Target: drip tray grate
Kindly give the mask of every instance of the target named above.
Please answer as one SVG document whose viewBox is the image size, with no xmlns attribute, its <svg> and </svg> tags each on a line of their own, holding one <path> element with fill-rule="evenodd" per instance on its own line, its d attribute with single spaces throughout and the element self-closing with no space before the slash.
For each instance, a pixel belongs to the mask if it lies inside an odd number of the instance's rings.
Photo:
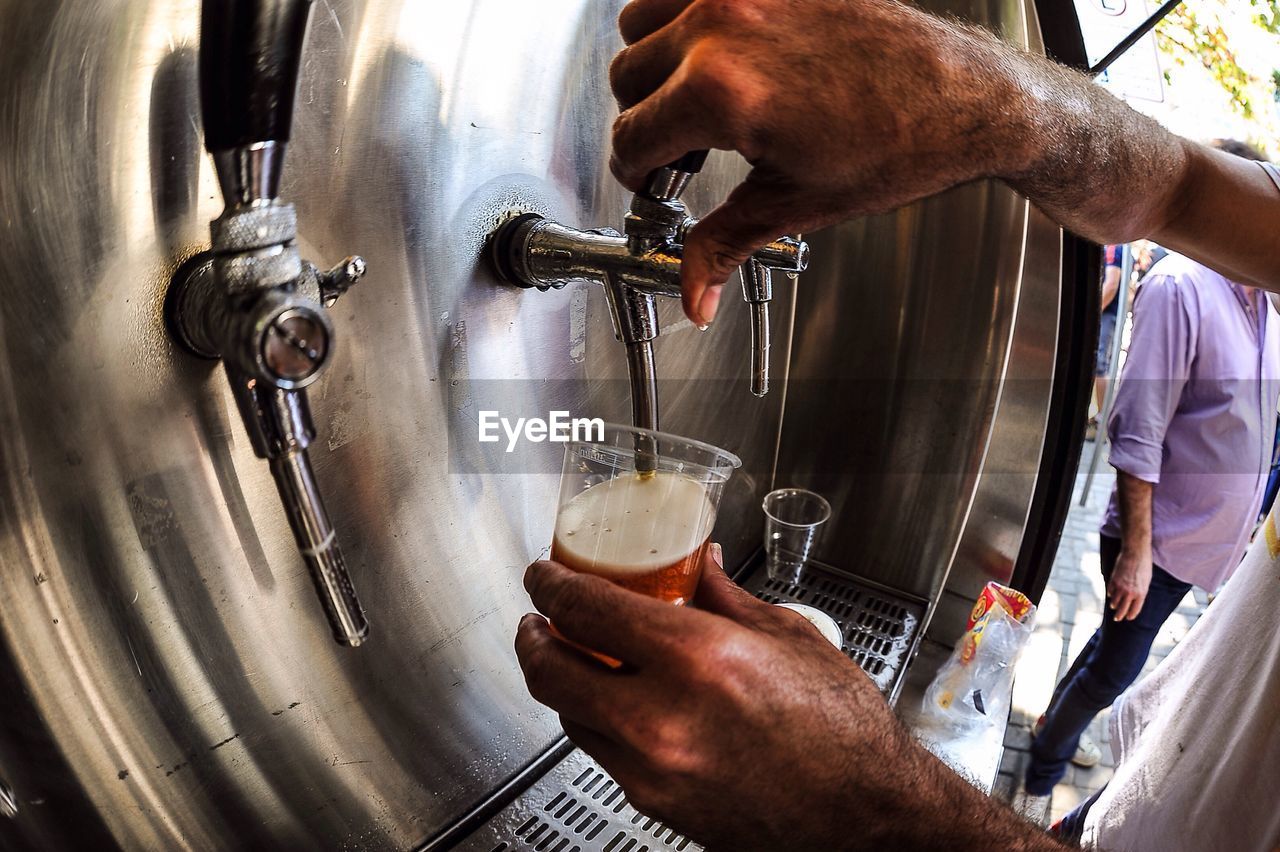
<svg viewBox="0 0 1280 852">
<path fill-rule="evenodd" d="M 632 807 L 620 787 L 585 753 L 575 749 L 522 795 L 459 845 L 458 849 L 474 852 L 657 852 L 693 852 L 702 848 L 658 821 L 644 816 Z"/>
<path fill-rule="evenodd" d="M 809 565 L 796 583 L 769 579 L 762 563 L 758 565 L 741 585 L 759 598 L 770 603 L 792 602 L 815 607 L 832 617 L 841 629 L 843 652 L 862 667 L 880 690 L 895 699 L 907 666 L 913 654 L 926 607 L 925 602 L 906 598 L 856 578 L 830 570 L 821 565 Z"/>
<path fill-rule="evenodd" d="M 638 813 L 620 788 L 588 755 L 576 749 L 455 848 L 469 852 L 693 852 L 702 848 L 658 821 Z M 793 602 L 811 605 L 829 614 L 841 628 L 844 653 L 860 665 L 884 693 L 894 698 L 914 649 L 925 611 L 925 602 L 907 598 L 821 566 L 808 568 L 797 584 L 769 580 L 761 562 L 742 585 L 767 603 Z"/>
</svg>

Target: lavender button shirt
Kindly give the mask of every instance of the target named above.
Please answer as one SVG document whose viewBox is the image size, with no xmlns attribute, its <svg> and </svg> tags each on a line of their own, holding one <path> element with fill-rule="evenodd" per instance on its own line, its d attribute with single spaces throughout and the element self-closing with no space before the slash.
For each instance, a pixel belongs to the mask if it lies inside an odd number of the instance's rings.
<svg viewBox="0 0 1280 852">
<path fill-rule="evenodd" d="M 1260 507 L 1270 466 L 1280 391 L 1280 319 L 1261 290 L 1246 298 L 1244 288 L 1184 256 L 1170 254 L 1155 266 L 1144 281 L 1135 304 L 1132 339 L 1108 423 L 1112 467 L 1153 484 L 1153 562 L 1178 579 L 1211 591 L 1223 583 L 1240 562 Z M 1117 498 L 1114 488 L 1100 531 L 1109 536 L 1122 537 Z"/>
</svg>

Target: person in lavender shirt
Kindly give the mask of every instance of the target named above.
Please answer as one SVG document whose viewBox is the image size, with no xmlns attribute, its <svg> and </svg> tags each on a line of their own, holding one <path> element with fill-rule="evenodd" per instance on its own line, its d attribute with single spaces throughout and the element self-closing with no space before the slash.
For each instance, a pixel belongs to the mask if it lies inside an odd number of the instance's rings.
<svg viewBox="0 0 1280 852">
<path fill-rule="evenodd" d="M 1096 746 L 1080 739 L 1093 718 L 1137 679 L 1159 629 L 1194 585 L 1213 593 L 1239 565 L 1260 508 L 1270 468 L 1280 382 L 1280 320 L 1262 291 L 1236 283 L 1183 255 L 1169 254 L 1149 271 L 1135 303 L 1133 335 L 1108 424 L 1111 463 L 1118 475 L 1100 531 L 1101 572 L 1106 583 L 1109 612 L 1057 687 L 1033 739 L 1025 781 L 1026 797 L 1047 797 L 1065 773 L 1067 762 L 1096 763 Z M 1264 158 L 1244 143 L 1226 140 L 1215 146 L 1256 161 Z"/>
</svg>

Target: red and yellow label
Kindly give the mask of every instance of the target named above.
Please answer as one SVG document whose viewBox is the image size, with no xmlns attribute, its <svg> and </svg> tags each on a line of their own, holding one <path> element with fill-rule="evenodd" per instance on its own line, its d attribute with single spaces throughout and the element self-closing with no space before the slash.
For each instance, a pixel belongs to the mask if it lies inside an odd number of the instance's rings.
<svg viewBox="0 0 1280 852">
<path fill-rule="evenodd" d="M 973 658 L 993 610 L 999 609 L 1021 623 L 1034 607 L 1030 600 L 1021 592 L 994 582 L 988 582 L 976 602 L 970 616 L 965 633 L 962 638 L 961 663 L 966 664 Z"/>
</svg>

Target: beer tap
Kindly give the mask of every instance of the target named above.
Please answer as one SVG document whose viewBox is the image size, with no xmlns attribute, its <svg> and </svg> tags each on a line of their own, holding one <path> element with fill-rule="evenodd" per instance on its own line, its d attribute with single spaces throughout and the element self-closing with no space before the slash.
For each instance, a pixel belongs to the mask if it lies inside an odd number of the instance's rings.
<svg viewBox="0 0 1280 852">
<path fill-rule="evenodd" d="M 606 228 L 585 231 L 559 224 L 529 212 L 502 224 L 488 243 L 491 262 L 502 281 L 539 290 L 560 289 L 573 280 L 593 280 L 603 285 L 617 339 L 626 346 L 634 425 L 653 430 L 659 429 L 653 343 L 659 332 L 655 303 L 657 295 L 679 298 L 683 244 L 686 233 L 696 224 L 680 198 L 693 176 L 700 170 L 709 152 L 697 151 L 651 173 L 644 190 L 633 195 L 622 233 Z M 751 391 L 761 397 L 768 391 L 769 302 L 772 296 L 771 269 L 800 273 L 808 264 L 808 245 L 784 236 L 758 250 L 742 268 L 743 293 L 752 310 Z"/>
<path fill-rule="evenodd" d="M 294 206 L 279 200 L 279 189 L 311 0 L 203 0 L 199 56 L 200 98 L 206 146 L 213 159 L 226 209 L 211 224 L 211 249 L 179 268 L 166 297 L 166 318 L 171 335 L 193 355 L 221 360 L 255 454 L 267 460 L 299 551 L 311 574 L 334 637 L 341 645 L 358 646 L 367 638 L 368 623 L 353 586 L 309 460 L 308 447 L 316 435 L 304 389 L 317 379 L 333 351 L 334 329 L 325 309 L 365 273 L 364 260 L 353 255 L 324 273 L 298 256 Z"/>
<path fill-rule="evenodd" d="M 753 395 L 763 397 L 768 393 L 770 374 L 770 317 L 769 306 L 772 299 L 772 271 L 770 267 L 753 257 L 740 267 L 740 274 L 743 297 L 751 310 L 751 331 L 752 341 L 750 371 L 750 388 Z"/>
</svg>

